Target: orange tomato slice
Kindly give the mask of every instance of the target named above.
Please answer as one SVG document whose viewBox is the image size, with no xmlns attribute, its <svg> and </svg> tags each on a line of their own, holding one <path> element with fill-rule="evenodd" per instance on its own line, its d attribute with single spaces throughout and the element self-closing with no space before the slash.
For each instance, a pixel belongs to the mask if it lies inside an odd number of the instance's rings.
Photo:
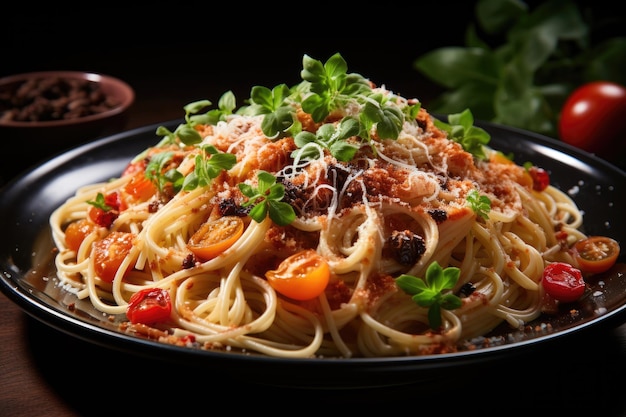
<svg viewBox="0 0 626 417">
<path fill-rule="evenodd" d="M 103 280 L 107 282 L 112 282 L 120 266 L 133 247 L 134 233 L 129 233 L 116 231 L 112 232 L 103 239 L 95 242 L 93 246 L 94 258 L 94 266 L 96 274 Z"/>
<path fill-rule="evenodd" d="M 244 226 L 243 220 L 239 217 L 235 216 L 224 216 L 211 221 L 205 222 L 198 231 L 196 231 L 190 239 L 187 245 L 197 258 L 206 261 L 215 258 L 233 245 L 239 238 L 243 234 Z"/>
<path fill-rule="evenodd" d="M 330 275 L 330 268 L 328 262 L 314 250 L 308 249 L 297 253 L 283 260 L 276 270 L 270 270 L 265 273 L 266 277 L 271 286 L 279 293 L 290 298 L 303 301 L 315 298 L 321 294 L 325 289 L 329 281 Z"/>
<path fill-rule="evenodd" d="M 97 227 L 97 225 L 85 218 L 73 222 L 69 224 L 65 230 L 65 239 L 66 245 L 70 250 L 74 251 L 78 251 L 80 247 L 86 236 L 93 232 Z"/>
<path fill-rule="evenodd" d="M 611 268 L 616 262 L 620 252 L 620 247 L 618 242 L 606 236 L 592 236 L 578 241 L 574 244 L 575 257 L 578 263 L 578 267 L 585 272 L 593 274 L 604 272 Z"/>
</svg>

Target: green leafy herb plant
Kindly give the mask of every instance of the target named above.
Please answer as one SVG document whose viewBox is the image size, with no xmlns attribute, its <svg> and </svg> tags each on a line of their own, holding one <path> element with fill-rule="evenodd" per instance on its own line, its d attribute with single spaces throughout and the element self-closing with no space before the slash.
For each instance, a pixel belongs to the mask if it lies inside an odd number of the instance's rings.
<svg viewBox="0 0 626 417">
<path fill-rule="evenodd" d="M 107 204 L 104 196 L 100 191 L 96 196 L 95 200 L 91 200 L 87 201 L 87 203 L 106 212 L 112 210 L 112 207 Z"/>
<path fill-rule="evenodd" d="M 282 226 L 290 224 L 295 218 L 295 212 L 292 206 L 287 203 L 282 201 L 285 191 L 283 184 L 276 182 L 276 178 L 270 173 L 260 170 L 257 175 L 258 185 L 256 188 L 246 183 L 240 183 L 238 186 L 241 191 L 249 199 L 242 204 L 243 207 L 252 206 L 249 216 L 260 224 L 269 214 L 270 219 L 278 225 Z"/>
<path fill-rule="evenodd" d="M 478 126 L 474 126 L 474 118 L 472 112 L 468 109 L 461 111 L 463 112 L 448 115 L 448 124 L 438 119 L 434 120 L 435 125 L 439 128 L 447 132 L 448 138 L 461 144 L 464 150 L 472 154 L 479 159 L 486 159 L 485 146 L 490 142 L 490 134 Z"/>
<path fill-rule="evenodd" d="M 551 0 L 539 3 L 532 9 L 521 0 L 479 0 L 475 7 L 475 20 L 470 23 L 466 31 L 465 46 L 452 46 L 437 48 L 422 55 L 414 61 L 414 68 L 446 90 L 428 105 L 430 112 L 446 114 L 457 113 L 469 107 L 476 118 L 525 129 L 556 137 L 559 113 L 568 95 L 578 86 L 594 80 L 604 80 L 626 85 L 626 36 L 605 37 L 597 36 L 604 32 L 609 33 L 613 25 L 622 34 L 624 21 L 594 20 L 594 14 L 572 0 Z"/>
<path fill-rule="evenodd" d="M 460 269 L 455 267 L 442 268 L 436 260 L 427 267 L 425 279 L 405 274 L 401 275 L 394 280 L 400 289 L 412 296 L 413 301 L 420 306 L 428 308 L 428 316 L 430 329 L 437 330 L 441 327 L 442 323 L 441 309 L 452 310 L 459 308 L 462 304 L 461 299 L 450 291 L 457 284 L 460 274 Z"/>
<path fill-rule="evenodd" d="M 480 195 L 478 191 L 474 189 L 469 192 L 466 198 L 467 203 L 477 215 L 481 217 L 486 220 L 491 209 L 491 202 L 489 198 L 484 195 Z"/>
<path fill-rule="evenodd" d="M 350 107 L 356 113 L 343 116 L 358 121 L 358 136 L 365 142 L 369 142 L 371 133 L 375 128 L 378 138 L 396 140 L 406 120 L 415 120 L 415 116 L 421 105 L 419 103 L 399 105 L 395 96 L 385 96 L 373 90 L 368 80 L 359 74 L 347 72 L 347 63 L 340 54 L 336 53 L 324 63 L 307 55 L 303 56 L 302 82 L 291 88 L 283 84 L 277 86 L 272 89 L 256 86 L 251 91 L 250 104 L 241 108 L 238 114 L 263 115 L 262 131 L 269 138 L 280 138 L 289 135 L 295 137 L 303 130 L 296 117 L 296 110 L 298 103 L 304 112 L 310 114 L 314 122 L 321 123 L 332 113 L 337 112 L 343 113 Z M 327 132 L 315 139 L 307 135 L 301 137 L 297 144 L 304 145 L 315 142 L 345 160 L 355 154 L 346 143 L 335 138 L 329 138 Z M 353 120 L 345 121 L 351 132 L 357 132 Z M 307 149 L 302 155 L 312 156 L 311 149 Z"/>
</svg>

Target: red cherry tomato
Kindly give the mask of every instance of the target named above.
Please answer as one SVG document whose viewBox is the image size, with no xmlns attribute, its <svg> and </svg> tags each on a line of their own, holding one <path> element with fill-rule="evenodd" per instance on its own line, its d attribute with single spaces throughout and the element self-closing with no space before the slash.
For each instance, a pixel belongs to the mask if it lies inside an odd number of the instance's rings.
<svg viewBox="0 0 626 417">
<path fill-rule="evenodd" d="M 622 149 L 626 132 L 626 87 L 615 83 L 604 81 L 595 81 L 583 85 L 574 90 L 565 102 L 561 110 L 558 127 L 559 135 L 562 141 L 587 151 L 609 159 Z"/>
<path fill-rule="evenodd" d="M 120 200 L 117 192 L 112 192 L 104 196 L 104 204 L 106 209 L 96 205 L 91 205 L 88 209 L 88 217 L 96 224 L 103 227 L 109 228 L 111 225 L 119 215 Z"/>
<path fill-rule="evenodd" d="M 546 293 L 556 300 L 563 302 L 571 302 L 575 301 L 581 297 L 585 290 L 585 282 L 582 276 L 582 272 L 569 264 L 560 262 L 556 262 L 547 265 L 544 270 L 541 282 Z"/>
<path fill-rule="evenodd" d="M 169 320 L 171 310 L 171 299 L 168 291 L 157 288 L 146 288 L 134 293 L 130 298 L 126 314 L 128 319 L 133 323 L 139 323 L 148 325 Z"/>
<path fill-rule="evenodd" d="M 533 183 L 532 188 L 537 191 L 542 191 L 546 189 L 550 184 L 550 177 L 547 171 L 542 168 L 534 166 L 528 167 L 528 172 L 532 179 Z"/>
<path fill-rule="evenodd" d="M 575 255 L 579 268 L 583 271 L 591 274 L 604 272 L 612 267 L 616 262 L 620 252 L 620 247 L 617 241 L 608 237 L 602 236 L 591 236 L 587 238 L 579 240 L 574 245 Z"/>
</svg>

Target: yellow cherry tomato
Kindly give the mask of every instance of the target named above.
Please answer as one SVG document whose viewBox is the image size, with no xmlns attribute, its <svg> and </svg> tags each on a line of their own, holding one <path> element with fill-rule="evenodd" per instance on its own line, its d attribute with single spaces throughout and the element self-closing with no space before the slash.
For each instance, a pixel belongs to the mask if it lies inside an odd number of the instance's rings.
<svg viewBox="0 0 626 417">
<path fill-rule="evenodd" d="M 606 236 L 590 236 L 576 242 L 574 246 L 575 255 L 579 268 L 583 271 L 591 274 L 604 272 L 611 268 L 616 262 L 620 252 L 620 247 L 618 242 Z"/>
<path fill-rule="evenodd" d="M 232 246 L 239 238 L 243 234 L 244 226 L 243 220 L 239 217 L 235 216 L 225 216 L 205 223 L 194 234 L 190 239 L 187 245 L 197 258 L 207 261 L 216 257 Z"/>
<path fill-rule="evenodd" d="M 283 260 L 276 270 L 270 270 L 265 273 L 266 277 L 271 286 L 279 293 L 287 297 L 297 300 L 309 300 L 317 297 L 324 291 L 329 281 L 330 275 L 330 268 L 328 262 L 314 250 L 308 249 L 297 253 Z"/>
</svg>

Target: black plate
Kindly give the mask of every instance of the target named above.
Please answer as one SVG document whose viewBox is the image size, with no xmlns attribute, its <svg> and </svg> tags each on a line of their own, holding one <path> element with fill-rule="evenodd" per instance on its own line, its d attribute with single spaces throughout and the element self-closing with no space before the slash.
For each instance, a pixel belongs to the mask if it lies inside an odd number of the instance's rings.
<svg viewBox="0 0 626 417">
<path fill-rule="evenodd" d="M 593 329 L 621 324 L 626 320 L 626 280 L 619 278 L 625 272 L 623 252 L 616 268 L 591 282 L 593 290 L 583 301 L 576 315 L 564 310 L 556 316 L 542 317 L 519 332 L 503 326 L 484 339 L 473 340 L 480 346 L 475 350 L 455 353 L 412 357 L 341 359 L 282 359 L 234 353 L 216 352 L 172 346 L 123 334 L 87 301 L 76 304 L 76 308 L 67 308 L 76 301 L 74 296 L 57 288 L 44 278 L 51 268 L 53 246 L 48 225 L 49 215 L 81 186 L 118 176 L 131 158 L 159 140 L 154 133 L 159 125 L 152 125 L 95 141 L 64 153 L 7 184 L 0 192 L 0 228 L 4 237 L 0 241 L 1 268 L 0 289 L 26 312 L 47 325 L 91 343 L 129 353 L 212 370 L 226 370 L 231 377 L 240 377 L 254 383 L 305 388 L 359 388 L 441 381 L 474 366 L 510 358 Z M 552 184 L 569 193 L 584 213 L 586 234 L 610 235 L 621 243 L 626 242 L 625 214 L 626 210 L 626 173 L 600 159 L 557 141 L 528 132 L 482 122 L 478 123 L 492 135 L 491 146 L 506 153 L 513 152 L 517 163 L 532 162 L 549 170 Z M 176 120 L 161 124 L 173 129 L 183 120 Z"/>
</svg>

